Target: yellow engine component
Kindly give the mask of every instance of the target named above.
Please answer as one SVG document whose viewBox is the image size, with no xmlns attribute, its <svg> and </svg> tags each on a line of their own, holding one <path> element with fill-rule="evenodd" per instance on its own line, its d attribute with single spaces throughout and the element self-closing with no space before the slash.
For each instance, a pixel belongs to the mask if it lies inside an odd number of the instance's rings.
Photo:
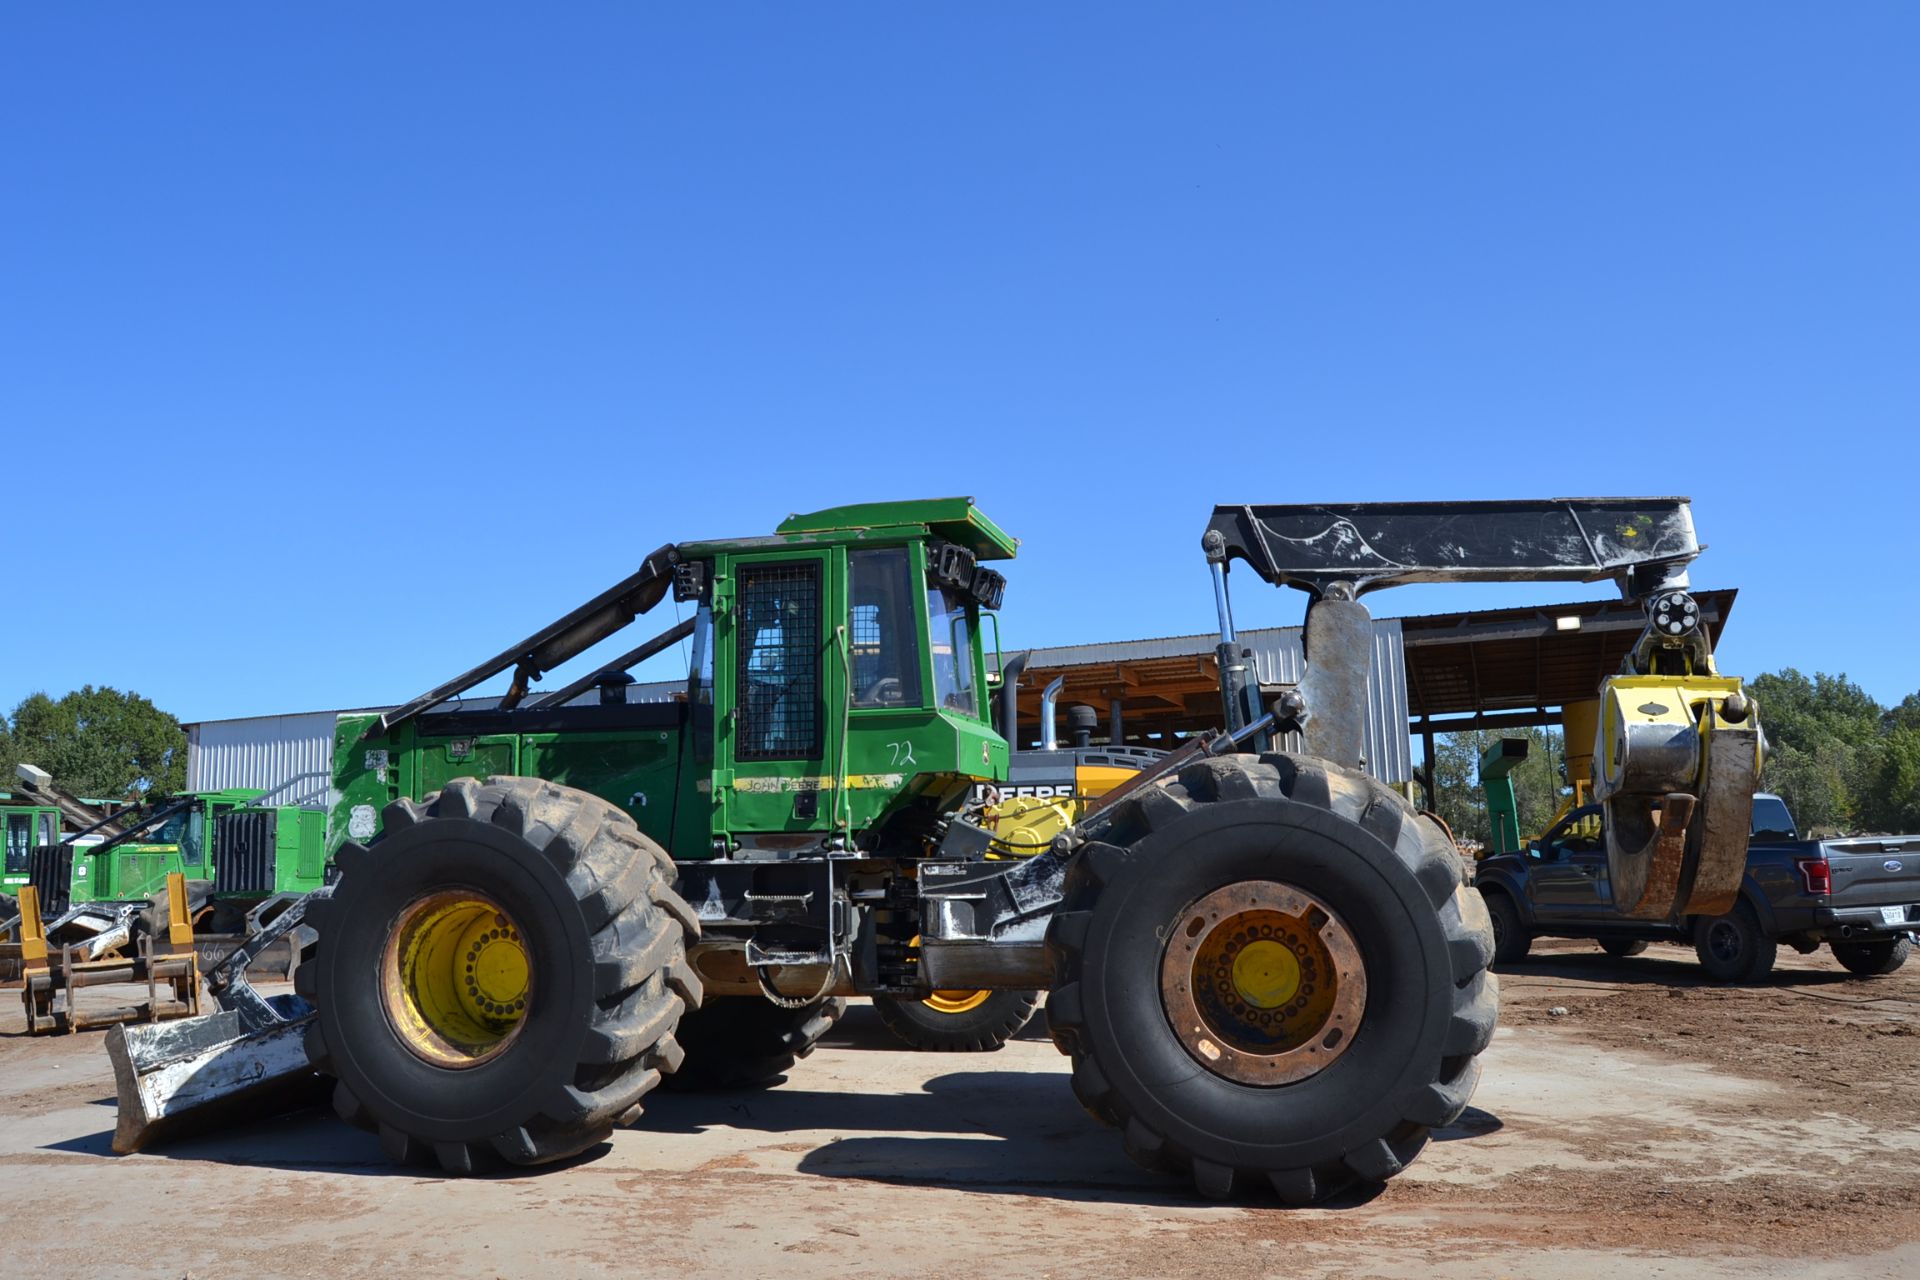
<svg viewBox="0 0 1920 1280">
<path fill-rule="evenodd" d="M 1626 916 L 1645 919 L 1722 914 L 1733 907 L 1745 868 L 1753 795 L 1762 761 L 1763 743 L 1756 711 L 1737 678 L 1710 674 L 1622 675 L 1604 683 L 1595 746 L 1596 795 L 1605 808 L 1605 829 L 1614 906 Z"/>
<path fill-rule="evenodd" d="M 987 808 L 987 824 L 1004 847 L 997 856 L 1028 856 L 1045 850 L 1058 835 L 1079 820 L 1090 800 L 1100 797 L 1135 776 L 1136 770 L 1124 767 L 1077 765 L 1070 795 L 1057 793 L 1067 789 L 1046 786 L 1036 787 L 1034 795 L 1011 794 Z"/>
<path fill-rule="evenodd" d="M 990 828 L 1006 849 L 1002 856 L 1027 856 L 1045 850 L 1054 838 L 1074 823 L 1082 806 L 1078 797 L 1057 798 L 1015 797 L 1003 800 L 989 809 Z"/>
</svg>

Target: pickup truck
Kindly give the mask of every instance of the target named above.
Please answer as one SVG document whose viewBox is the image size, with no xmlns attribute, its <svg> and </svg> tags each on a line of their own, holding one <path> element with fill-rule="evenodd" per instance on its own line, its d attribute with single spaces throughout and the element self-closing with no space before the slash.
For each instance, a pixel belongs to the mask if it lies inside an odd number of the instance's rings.
<svg viewBox="0 0 1920 1280">
<path fill-rule="evenodd" d="M 1495 963 L 1510 963 L 1525 957 L 1535 936 L 1592 938 L 1616 958 L 1637 954 L 1652 940 L 1691 943 L 1708 975 L 1723 982 L 1761 982 L 1771 970 L 1780 942 L 1808 954 L 1824 943 L 1843 967 L 1860 977 L 1890 974 L 1904 964 L 1920 926 L 1920 835 L 1802 840 L 1785 803 L 1777 795 L 1756 794 L 1746 873 L 1739 900 L 1728 915 L 1657 921 L 1628 920 L 1613 910 L 1599 805 L 1576 808 L 1521 852 L 1493 855 L 1479 863 L 1474 879 L 1488 906 L 1496 938 Z"/>
</svg>

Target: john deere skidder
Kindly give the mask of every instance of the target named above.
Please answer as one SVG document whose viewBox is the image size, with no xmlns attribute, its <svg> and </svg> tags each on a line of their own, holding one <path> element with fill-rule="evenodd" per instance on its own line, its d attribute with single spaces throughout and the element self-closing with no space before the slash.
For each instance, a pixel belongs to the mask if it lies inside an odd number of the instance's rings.
<svg viewBox="0 0 1920 1280">
<path fill-rule="evenodd" d="M 384 716 L 343 718 L 338 727 L 338 886 L 308 901 L 318 948 L 298 969 L 303 999 L 262 1011 L 227 990 L 231 1035 L 280 1038 L 304 1023 L 307 1059 L 332 1078 L 339 1113 L 378 1132 L 389 1155 L 462 1173 L 499 1160 L 529 1166 L 574 1155 L 635 1118 L 656 1083 L 739 1086 L 769 1082 L 813 1046 L 846 995 L 1047 988 L 1050 1026 L 1085 1108 L 1122 1132 L 1128 1154 L 1219 1197 L 1263 1183 L 1294 1204 L 1396 1173 L 1468 1104 L 1496 1016 L 1490 927 L 1442 828 L 1367 774 L 1362 745 L 1371 626 L 1361 593 L 1409 581 L 1613 579 L 1656 604 L 1606 729 L 1607 803 L 1663 823 L 1623 822 L 1615 879 L 1676 913 L 1732 892 L 1759 753 L 1755 714 L 1734 680 L 1712 676 L 1683 588 L 1697 545 L 1684 499 L 1217 508 L 1204 540 L 1219 603 L 1223 723 L 1111 790 L 1038 854 L 1001 860 L 969 792 L 1006 775 L 1007 743 L 988 726 L 983 621 L 1006 585 L 988 562 L 1013 557 L 1017 544 L 965 499 L 850 506 L 786 520 L 772 537 L 663 546 L 624 582 L 490 661 Z M 1226 569 L 1236 560 L 1266 580 L 1308 592 L 1305 679 L 1287 690 L 1258 689 L 1231 630 Z M 533 682 L 658 604 L 670 589 L 693 617 L 568 687 L 540 696 Z M 693 647 L 685 698 L 661 704 L 622 703 L 627 668 L 685 638 Z M 496 709 L 448 709 L 449 700 L 511 667 L 511 689 Z M 166 1054 L 121 1046 L 137 1074 Z M 598 684 L 600 705 L 568 705 Z"/>
</svg>

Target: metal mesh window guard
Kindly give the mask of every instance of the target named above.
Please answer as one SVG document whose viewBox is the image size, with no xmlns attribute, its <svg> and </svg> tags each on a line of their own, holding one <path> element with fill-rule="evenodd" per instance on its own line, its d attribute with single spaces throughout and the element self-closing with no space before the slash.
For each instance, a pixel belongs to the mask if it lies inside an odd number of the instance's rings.
<svg viewBox="0 0 1920 1280">
<path fill-rule="evenodd" d="M 821 753 L 821 593 L 817 562 L 744 566 L 740 571 L 737 604 L 737 666 L 740 690 L 736 758 L 743 760 L 814 758 Z"/>
</svg>

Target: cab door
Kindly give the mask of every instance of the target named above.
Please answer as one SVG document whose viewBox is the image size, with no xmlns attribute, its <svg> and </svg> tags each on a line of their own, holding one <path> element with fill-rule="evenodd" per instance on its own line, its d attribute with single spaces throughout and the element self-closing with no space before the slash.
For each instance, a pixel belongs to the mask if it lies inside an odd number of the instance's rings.
<svg viewBox="0 0 1920 1280">
<path fill-rule="evenodd" d="M 763 833 L 821 831 L 831 828 L 838 744 L 845 707 L 845 681 L 829 620 L 840 616 L 842 605 L 832 589 L 830 551 L 814 551 L 731 558 L 724 580 L 716 582 L 715 670 L 717 703 L 714 781 L 716 823 L 721 831 Z"/>
</svg>

